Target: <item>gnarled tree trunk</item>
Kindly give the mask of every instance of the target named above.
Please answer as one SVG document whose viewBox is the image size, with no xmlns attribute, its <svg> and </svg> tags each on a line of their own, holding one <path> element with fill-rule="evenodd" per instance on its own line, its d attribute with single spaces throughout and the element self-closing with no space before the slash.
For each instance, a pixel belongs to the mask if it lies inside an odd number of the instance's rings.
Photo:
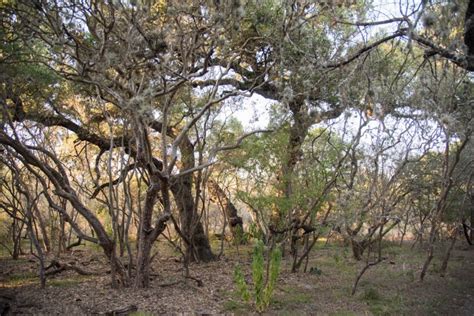
<svg viewBox="0 0 474 316">
<path fill-rule="evenodd" d="M 243 224 L 242 217 L 239 216 L 237 209 L 231 201 L 227 194 L 222 189 L 214 180 L 209 180 L 207 183 L 210 195 L 210 199 L 221 206 L 223 209 L 230 225 L 230 228 L 234 241 L 242 242 Z"/>
<path fill-rule="evenodd" d="M 191 260 L 208 262 L 216 258 L 211 249 L 208 238 L 205 233 L 201 222 L 196 210 L 192 190 L 192 177 L 185 176 L 178 179 L 171 187 L 174 198 L 179 211 L 181 223 L 181 231 L 185 240 L 187 257 Z"/>
<path fill-rule="evenodd" d="M 179 176 L 171 183 L 170 188 L 175 200 L 180 215 L 181 227 L 181 231 L 186 247 L 186 255 L 189 260 L 202 261 L 207 262 L 215 259 L 215 256 L 212 252 L 209 242 L 208 237 L 205 233 L 200 216 L 197 211 L 193 194 L 193 175 L 190 173 L 182 176 Z M 186 171 L 195 167 L 194 146 L 188 138 L 184 137 L 180 143 L 182 171 Z"/>
</svg>

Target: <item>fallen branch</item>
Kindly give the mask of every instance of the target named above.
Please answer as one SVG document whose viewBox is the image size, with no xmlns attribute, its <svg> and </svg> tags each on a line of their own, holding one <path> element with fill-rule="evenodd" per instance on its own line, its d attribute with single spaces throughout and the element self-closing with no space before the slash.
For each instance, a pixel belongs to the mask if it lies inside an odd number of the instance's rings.
<svg viewBox="0 0 474 316">
<path fill-rule="evenodd" d="M 66 249 L 67 250 L 69 251 L 70 250 L 73 248 L 81 245 L 82 239 L 81 237 L 78 237 L 78 240 L 75 242 L 67 246 Z"/>
<path fill-rule="evenodd" d="M 72 270 L 81 275 L 88 275 L 86 276 L 93 275 L 98 275 L 101 273 L 95 272 L 86 271 L 74 265 L 69 264 L 65 263 L 61 263 L 55 260 L 52 260 L 49 266 L 44 269 L 47 271 L 45 275 L 49 276 L 57 274 L 67 270 Z M 54 270 L 49 271 L 47 270 L 54 268 Z"/>
<path fill-rule="evenodd" d="M 116 316 L 126 316 L 138 311 L 138 307 L 136 305 L 132 304 L 121 308 L 113 309 L 106 311 L 98 311 L 94 309 L 90 309 L 80 305 L 81 309 L 83 310 L 85 314 L 91 315 L 95 315 Z"/>
<path fill-rule="evenodd" d="M 164 287 L 173 286 L 179 284 L 183 282 L 183 280 L 178 280 L 174 281 L 165 283 L 158 284 L 159 287 Z"/>
<path fill-rule="evenodd" d="M 190 276 L 185 276 L 186 279 L 190 279 L 195 281 L 197 286 L 200 287 L 202 287 L 204 285 L 203 281 L 197 278 Z"/>
<path fill-rule="evenodd" d="M 139 309 L 138 308 L 136 305 L 130 305 L 125 307 L 108 311 L 104 313 L 99 313 L 99 315 L 114 316 L 125 316 L 133 312 L 135 312 Z"/>
</svg>

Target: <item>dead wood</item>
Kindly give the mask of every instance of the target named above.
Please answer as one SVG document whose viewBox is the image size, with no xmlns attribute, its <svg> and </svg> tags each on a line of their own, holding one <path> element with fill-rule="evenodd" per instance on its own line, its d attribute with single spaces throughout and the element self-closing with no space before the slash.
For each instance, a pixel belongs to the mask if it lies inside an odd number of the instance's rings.
<svg viewBox="0 0 474 316">
<path fill-rule="evenodd" d="M 129 306 L 119 309 L 109 311 L 104 314 L 107 316 L 115 316 L 128 315 L 129 313 L 137 311 L 138 309 L 136 305 L 129 305 Z"/>
<path fill-rule="evenodd" d="M 139 309 L 138 308 L 137 306 L 132 304 L 125 307 L 120 308 L 111 310 L 104 312 L 92 313 L 93 315 L 97 315 L 116 316 L 124 316 L 128 315 L 133 312 L 135 312 Z"/>
<path fill-rule="evenodd" d="M 44 269 L 47 271 L 45 275 L 49 276 L 57 274 L 67 270 L 71 270 L 81 275 L 98 275 L 101 273 L 96 272 L 86 271 L 80 268 L 73 264 L 64 263 L 60 263 L 60 262 L 56 260 L 52 260 L 49 266 Z M 49 270 L 52 269 L 54 270 Z"/>
<path fill-rule="evenodd" d="M 166 287 L 173 286 L 179 284 L 183 282 L 183 280 L 176 280 L 178 281 L 174 281 L 165 283 L 158 284 L 159 287 Z"/>
<path fill-rule="evenodd" d="M 67 249 L 68 251 L 75 247 L 80 246 L 82 241 L 82 238 L 79 237 L 77 241 L 71 244 L 66 247 L 66 251 Z"/>
<path fill-rule="evenodd" d="M 204 285 L 203 281 L 197 278 L 191 276 L 187 276 L 184 278 L 193 280 L 195 281 L 197 286 L 200 287 L 202 287 Z"/>
</svg>

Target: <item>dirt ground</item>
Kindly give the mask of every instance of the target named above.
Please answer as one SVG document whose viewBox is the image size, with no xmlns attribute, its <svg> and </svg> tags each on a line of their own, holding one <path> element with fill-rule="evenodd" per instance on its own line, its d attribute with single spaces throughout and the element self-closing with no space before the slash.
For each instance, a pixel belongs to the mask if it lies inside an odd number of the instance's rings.
<svg viewBox="0 0 474 316">
<path fill-rule="evenodd" d="M 0 302 L 7 302 L 10 306 L 8 315 L 23 314 L 46 315 L 82 315 L 86 314 L 113 315 L 112 311 L 134 305 L 139 310 L 133 315 L 184 314 L 200 315 L 217 314 L 255 314 L 252 303 L 244 303 L 235 292 L 233 274 L 236 264 L 240 264 L 247 280 L 251 281 L 251 247 L 240 247 L 239 252 L 232 245 L 218 262 L 194 264 L 190 267 L 191 275 L 198 280 L 184 279 L 182 266 L 177 257 L 163 256 L 153 261 L 153 278 L 150 289 L 138 290 L 129 288 L 116 290 L 111 288 L 106 262 L 101 254 L 90 249 L 83 249 L 62 257 L 61 262 L 73 264 L 86 271 L 101 273 L 94 276 L 81 276 L 70 269 L 50 277 L 44 290 L 40 289 L 37 275 L 37 264 L 33 257 L 26 256 L 16 261 L 6 258 L 0 258 Z M 439 259 L 442 249 L 438 249 L 438 258 L 433 260 L 432 268 L 423 283 L 418 282 L 419 273 L 424 254 L 424 250 L 388 245 L 384 250 L 387 260 L 369 269 L 362 278 L 357 293 L 352 297 L 350 293 L 355 277 L 365 263 L 352 260 L 349 249 L 338 245 L 320 245 L 312 253 L 308 268 L 313 268 L 313 273 L 290 274 L 290 259 L 284 259 L 274 298 L 266 314 L 291 315 L 306 314 L 331 315 L 474 315 L 474 249 L 460 244 L 453 253 L 447 276 L 441 277 L 438 272 L 440 265 Z"/>
</svg>

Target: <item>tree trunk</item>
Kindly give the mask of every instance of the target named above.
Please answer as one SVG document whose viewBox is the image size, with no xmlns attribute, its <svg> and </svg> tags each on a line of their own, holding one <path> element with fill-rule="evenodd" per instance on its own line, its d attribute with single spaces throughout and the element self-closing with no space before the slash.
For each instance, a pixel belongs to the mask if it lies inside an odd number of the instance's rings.
<svg viewBox="0 0 474 316">
<path fill-rule="evenodd" d="M 186 259 L 207 262 L 215 259 L 215 256 L 212 252 L 207 235 L 205 234 L 203 226 L 195 204 L 195 200 L 192 193 L 193 185 L 193 178 L 192 174 L 177 177 L 170 187 L 180 214 L 181 229 L 186 247 Z M 184 171 L 195 167 L 194 146 L 188 138 L 184 137 L 179 147 L 181 151 L 181 156 L 182 170 Z"/>
<path fill-rule="evenodd" d="M 41 288 L 44 289 L 46 286 L 45 266 L 44 261 L 44 254 L 37 237 L 37 235 L 33 227 L 32 221 L 33 223 L 32 213 L 30 209 L 28 212 L 29 219 L 28 217 L 28 230 L 30 237 L 31 241 L 33 244 L 35 248 L 37 253 L 37 257 L 39 260 L 39 275 Z"/>
<path fill-rule="evenodd" d="M 142 229 L 140 233 L 142 235 L 140 239 L 140 243 L 138 251 L 135 280 L 134 284 L 135 288 L 148 288 L 150 279 L 150 264 L 151 252 L 153 243 L 150 239 L 148 233 Z"/>
<path fill-rule="evenodd" d="M 219 204 L 223 209 L 230 225 L 230 229 L 234 240 L 239 243 L 242 243 L 243 226 L 243 222 L 242 217 L 238 216 L 238 212 L 236 208 L 227 195 L 217 183 L 213 180 L 209 180 L 207 183 L 209 190 L 210 195 L 210 199 L 214 202 Z"/>
<path fill-rule="evenodd" d="M 474 193 L 473 191 L 470 195 L 470 199 L 471 203 L 470 208 L 470 236 L 470 240 L 471 244 L 474 243 Z"/>
<path fill-rule="evenodd" d="M 356 240 L 351 238 L 350 240 L 353 256 L 357 261 L 358 261 L 362 260 L 364 251 L 365 251 L 365 243 L 356 241 Z"/>
<path fill-rule="evenodd" d="M 296 166 L 302 157 L 302 145 L 307 135 L 310 125 L 309 116 L 303 99 L 298 98 L 289 103 L 289 108 L 292 113 L 293 122 L 290 127 L 288 142 L 286 148 L 286 156 L 281 167 L 281 174 L 279 180 L 282 189 L 280 193 L 284 198 L 290 201 L 293 196 L 293 180 Z M 283 211 L 280 206 L 275 208 L 272 215 L 272 225 L 277 232 L 282 225 L 289 227 L 294 223 L 299 221 L 300 212 L 293 212 L 292 209 L 284 210 Z M 289 239 L 283 241 L 290 243 L 290 253 L 293 258 L 293 270 L 295 266 L 298 258 L 298 246 L 296 242 L 299 238 L 297 229 L 291 228 Z M 291 215 L 287 217 L 288 223 L 282 223 L 282 215 L 286 213 Z"/>
<path fill-rule="evenodd" d="M 451 242 L 449 246 L 446 251 L 445 256 L 444 256 L 440 272 L 442 277 L 444 277 L 446 273 L 448 265 L 449 260 L 453 249 L 455 245 L 457 238 L 457 230 L 456 226 L 453 230 L 451 237 Z"/>
<path fill-rule="evenodd" d="M 181 231 L 185 240 L 184 241 L 186 245 L 186 254 L 190 260 L 208 262 L 215 259 L 215 256 L 212 252 L 209 242 L 208 237 L 205 235 L 203 227 L 195 208 L 191 187 L 192 187 L 191 177 L 184 176 L 179 178 L 171 187 L 174 198 L 179 211 L 181 223 Z"/>
<path fill-rule="evenodd" d="M 436 224 L 434 223 L 433 222 L 430 234 L 428 249 L 428 254 L 426 258 L 420 274 L 420 281 L 423 281 L 426 275 L 429 266 L 433 258 L 434 254 L 434 243 L 436 232 Z"/>
<path fill-rule="evenodd" d="M 60 221 L 59 226 L 59 234 L 58 239 L 57 252 L 56 256 L 59 258 L 61 253 L 66 250 L 65 239 L 66 235 L 65 226 L 65 221 L 62 215 L 60 215 L 59 218 Z"/>
<path fill-rule="evenodd" d="M 153 229 L 152 224 L 152 220 L 153 210 L 160 187 L 158 184 L 158 179 L 156 177 L 152 177 L 152 181 L 146 195 L 145 203 L 140 220 L 141 225 L 140 226 L 138 242 L 138 250 L 135 282 L 134 284 L 135 288 L 145 288 L 149 287 L 150 269 L 150 262 L 152 246 L 154 242 L 154 237 L 151 233 Z"/>
<path fill-rule="evenodd" d="M 20 222 L 16 219 L 14 217 L 12 225 L 12 238 L 13 242 L 12 257 L 13 261 L 18 259 L 21 252 L 21 236 L 24 224 L 24 222 Z M 17 212 L 15 209 L 14 212 L 15 217 Z"/>
<path fill-rule="evenodd" d="M 430 244 L 428 250 L 428 254 L 427 258 L 426 258 L 420 274 L 420 281 L 423 281 L 425 277 L 429 266 L 433 258 L 434 254 L 434 245 Z"/>
<path fill-rule="evenodd" d="M 402 230 L 401 231 L 401 235 L 399 243 L 400 246 L 402 246 L 408 229 L 409 217 L 409 213 L 407 212 L 403 226 Z"/>
<path fill-rule="evenodd" d="M 39 227 L 41 232 L 43 243 L 45 247 L 47 253 L 49 253 L 51 250 L 51 246 L 47 229 L 44 218 L 43 217 L 41 213 L 37 207 L 35 207 L 33 212 L 36 216 L 38 220 Z"/>
</svg>

